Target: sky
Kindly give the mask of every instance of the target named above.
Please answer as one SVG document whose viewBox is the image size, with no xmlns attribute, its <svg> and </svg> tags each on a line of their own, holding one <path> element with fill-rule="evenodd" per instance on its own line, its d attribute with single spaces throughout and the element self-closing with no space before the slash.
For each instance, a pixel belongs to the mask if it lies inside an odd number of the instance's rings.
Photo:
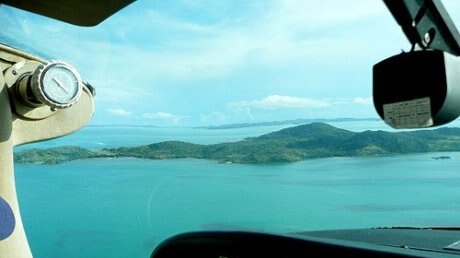
<svg viewBox="0 0 460 258">
<path fill-rule="evenodd" d="M 0 7 L 0 16 L 2 20 L 1 38 L 5 43 L 30 50 L 48 59 L 63 60 L 75 66 L 82 77 L 96 88 L 96 112 L 91 125 L 120 124 L 166 126 L 198 126 L 288 120 L 292 119 L 339 118 L 345 117 L 362 118 L 377 118 L 372 102 L 372 66 L 383 59 L 410 49 L 409 43 L 382 1 L 356 0 L 249 0 L 143 0 L 137 1 L 99 25 L 91 28 L 78 27 L 4 6 Z M 443 1 L 455 22 L 460 16 L 460 1 Z"/>
</svg>

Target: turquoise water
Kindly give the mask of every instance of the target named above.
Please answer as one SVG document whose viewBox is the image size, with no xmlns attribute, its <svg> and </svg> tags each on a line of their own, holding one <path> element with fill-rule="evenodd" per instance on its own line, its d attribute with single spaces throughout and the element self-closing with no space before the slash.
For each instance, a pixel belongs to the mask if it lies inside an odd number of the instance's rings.
<svg viewBox="0 0 460 258">
<path fill-rule="evenodd" d="M 154 247 L 162 240 L 175 234 L 192 230 L 225 229 L 243 229 L 282 232 L 323 229 L 389 226 L 455 226 L 460 224 L 460 172 L 460 153 L 442 153 L 451 156 L 451 160 L 435 160 L 431 157 L 442 154 L 432 153 L 375 158 L 334 158 L 313 160 L 290 164 L 272 166 L 224 164 L 201 160 L 176 160 L 158 161 L 131 159 L 104 159 L 77 161 L 55 166 L 35 165 L 17 165 L 16 170 L 21 209 L 31 246 L 36 257 L 148 257 Z"/>
<path fill-rule="evenodd" d="M 166 238 L 178 233 L 195 230 L 226 229 L 244 229 L 274 232 L 291 232 L 308 230 L 389 226 L 460 226 L 460 153 L 429 153 L 424 154 L 383 157 L 320 159 L 281 165 L 255 165 L 221 164 L 212 161 L 183 159 L 158 161 L 134 159 L 99 159 L 75 161 L 59 165 L 16 165 L 16 172 L 18 191 L 23 219 L 34 255 L 38 258 L 71 257 L 148 257 L 156 245 Z M 281 129 L 286 126 L 261 127 L 219 130 L 195 129 L 188 128 L 88 127 L 73 135 L 56 140 L 17 148 L 48 147 L 67 145 L 76 145 L 89 148 L 131 146 L 167 140 L 181 140 L 204 144 L 238 140 Z M 354 131 L 385 129 L 383 123 L 372 122 L 368 123 L 340 123 L 334 124 Z M 452 158 L 448 160 L 435 160 L 431 157 L 449 154 Z"/>
</svg>

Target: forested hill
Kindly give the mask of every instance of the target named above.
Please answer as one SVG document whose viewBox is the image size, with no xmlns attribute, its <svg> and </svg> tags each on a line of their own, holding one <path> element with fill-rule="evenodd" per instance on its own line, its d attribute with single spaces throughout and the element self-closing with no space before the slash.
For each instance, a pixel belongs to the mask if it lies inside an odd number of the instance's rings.
<svg viewBox="0 0 460 258">
<path fill-rule="evenodd" d="M 294 162 L 313 158 L 359 156 L 370 156 L 412 153 L 452 151 L 460 151 L 460 128 L 443 128 L 432 130 L 393 133 L 382 131 L 368 131 L 357 133 L 335 127 L 322 123 L 313 123 L 288 128 L 257 137 L 249 138 L 241 141 L 209 145 L 202 145 L 176 141 L 169 141 L 134 147 L 126 147 L 110 149 L 90 150 L 79 147 L 67 146 L 48 149 L 35 149 L 15 153 L 15 161 L 21 163 L 35 163 L 54 164 L 78 159 L 131 157 L 149 159 L 170 159 L 185 158 L 208 159 L 222 162 L 243 163 L 252 164 Z"/>
</svg>

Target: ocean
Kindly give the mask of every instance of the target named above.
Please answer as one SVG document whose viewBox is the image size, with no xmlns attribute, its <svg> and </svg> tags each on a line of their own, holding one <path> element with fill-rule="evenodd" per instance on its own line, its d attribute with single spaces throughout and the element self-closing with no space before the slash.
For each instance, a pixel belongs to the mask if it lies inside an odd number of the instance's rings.
<svg viewBox="0 0 460 258">
<path fill-rule="evenodd" d="M 317 159 L 288 164 L 263 165 L 220 164 L 213 161 L 188 159 L 172 160 L 145 160 L 129 158 L 80 160 L 58 165 L 18 164 L 15 168 L 21 211 L 31 247 L 35 257 L 41 258 L 66 257 L 148 257 L 155 246 L 165 239 L 179 233 L 200 230 L 237 230 L 241 229 L 280 233 L 327 229 L 362 228 L 388 226 L 460 226 L 460 220 L 460 153 L 426 153 L 421 154 L 380 157 L 342 158 Z M 280 129 L 281 126 L 217 130 L 185 128 L 113 127 L 90 126 L 71 136 L 48 142 L 17 148 L 48 147 L 64 145 L 76 145 L 88 148 L 98 148 L 146 144 L 166 140 L 182 140 L 204 144 L 228 141 L 234 141 Z M 336 126 L 358 131 L 367 129 L 385 129 L 381 124 L 345 124 L 337 123 Z M 452 159 L 438 160 L 432 158 L 441 155 Z"/>
</svg>

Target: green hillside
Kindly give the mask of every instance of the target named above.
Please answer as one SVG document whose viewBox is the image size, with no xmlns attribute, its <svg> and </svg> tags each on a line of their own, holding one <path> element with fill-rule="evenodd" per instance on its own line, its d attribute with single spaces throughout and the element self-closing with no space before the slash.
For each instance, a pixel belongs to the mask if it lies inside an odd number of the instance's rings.
<svg viewBox="0 0 460 258">
<path fill-rule="evenodd" d="M 338 128 L 322 123 L 314 123 L 292 127 L 257 137 L 245 139 L 241 141 L 209 145 L 202 145 L 176 141 L 169 141 L 135 147 L 126 147 L 110 149 L 89 150 L 78 147 L 61 147 L 49 149 L 36 149 L 15 153 L 15 161 L 21 163 L 35 163 L 54 164 L 79 159 L 111 157 L 131 157 L 147 159 L 170 159 L 185 158 L 208 159 L 224 162 L 256 164 L 292 162 L 315 158 L 357 156 L 368 156 L 398 154 L 427 152 L 460 151 L 460 128 L 443 128 L 432 130 L 393 133 L 382 131 L 368 131 L 357 133 Z"/>
</svg>

